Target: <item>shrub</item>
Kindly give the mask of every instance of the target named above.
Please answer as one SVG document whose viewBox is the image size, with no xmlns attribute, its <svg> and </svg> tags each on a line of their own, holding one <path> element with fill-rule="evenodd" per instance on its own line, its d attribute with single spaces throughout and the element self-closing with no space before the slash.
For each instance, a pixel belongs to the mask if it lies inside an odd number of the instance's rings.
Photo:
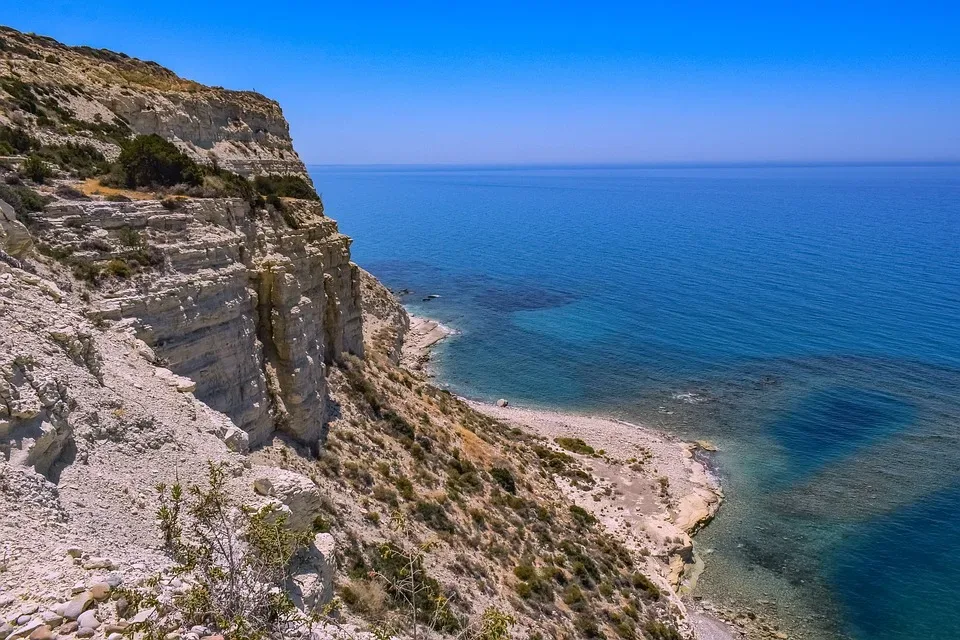
<svg viewBox="0 0 960 640">
<path fill-rule="evenodd" d="M 31 150 L 37 143 L 21 128 L 14 128 L 3 125 L 0 125 L 0 154 L 5 155 L 23 154 Z"/>
<path fill-rule="evenodd" d="M 360 614 L 364 614 L 375 619 L 379 618 L 386 612 L 387 594 L 380 582 L 361 579 L 355 579 L 340 589 L 340 594 L 345 603 L 353 610 Z"/>
<path fill-rule="evenodd" d="M 417 501 L 415 509 L 417 516 L 428 526 L 437 531 L 454 533 L 455 529 L 453 522 L 448 517 L 442 505 L 431 502 L 421 501 Z"/>
<path fill-rule="evenodd" d="M 516 566 L 514 569 L 514 574 L 519 580 L 528 581 L 535 577 L 536 572 L 533 566 L 527 563 Z"/>
<path fill-rule="evenodd" d="M 568 451 L 575 453 L 587 455 L 595 455 L 595 450 L 589 445 L 579 438 L 559 437 L 554 440 L 559 446 Z"/>
<path fill-rule="evenodd" d="M 413 500 L 415 497 L 414 487 L 409 479 L 401 476 L 396 479 L 394 483 L 400 495 L 406 500 Z"/>
<path fill-rule="evenodd" d="M 157 485 L 160 502 L 157 518 L 164 546 L 177 563 L 173 574 L 190 574 L 194 585 L 185 593 L 175 597 L 174 603 L 186 624 L 209 625 L 223 632 L 226 637 L 257 639 L 277 636 L 293 617 L 296 608 L 284 589 L 293 557 L 310 543 L 311 534 L 293 532 L 286 527 L 286 516 L 266 507 L 257 511 L 240 505 L 239 517 L 234 517 L 237 505 L 232 504 L 226 493 L 226 477 L 223 466 L 210 463 L 206 487 L 195 485 L 186 490 L 180 486 Z M 126 591 L 130 601 L 156 600 L 158 594 L 148 590 L 159 581 L 147 581 L 147 591 Z M 162 621 L 154 620 L 155 630 L 148 627 L 146 637 L 162 637 Z"/>
<path fill-rule="evenodd" d="M 564 588 L 561 597 L 564 603 L 575 609 L 585 603 L 582 591 L 578 585 L 571 583 Z"/>
<path fill-rule="evenodd" d="M 155 134 L 138 136 L 124 145 L 119 157 L 118 162 L 125 186 L 132 188 L 140 187 L 171 186 L 178 184 L 199 185 L 202 181 L 202 172 L 199 166 L 182 152 L 172 143 Z"/>
<path fill-rule="evenodd" d="M 516 494 L 516 489 L 515 480 L 511 471 L 505 468 L 495 467 L 490 470 L 490 475 L 504 490 L 512 494 Z"/>
<path fill-rule="evenodd" d="M 106 273 L 117 278 L 126 279 L 133 275 L 133 270 L 125 260 L 117 258 L 114 258 L 108 262 L 105 268 Z"/>
<path fill-rule="evenodd" d="M 37 155 L 29 155 L 21 165 L 20 170 L 23 176 L 39 184 L 43 184 L 47 178 L 52 177 L 53 173 L 41 157 Z"/>
<path fill-rule="evenodd" d="M 122 227 L 117 232 L 117 237 L 120 243 L 125 247 L 136 248 L 144 245 L 144 241 L 142 233 L 130 227 Z"/>
<path fill-rule="evenodd" d="M 581 527 L 588 527 L 597 523 L 597 519 L 588 511 L 577 505 L 570 505 L 569 510 L 576 524 Z"/>
<path fill-rule="evenodd" d="M 654 620 L 649 620 L 644 626 L 643 631 L 650 640 L 682 640 L 682 637 L 676 629 L 661 622 Z"/>
<path fill-rule="evenodd" d="M 460 629 L 464 623 L 450 609 L 449 601 L 443 594 L 439 583 L 426 572 L 425 561 L 435 542 L 426 542 L 417 546 L 401 545 L 391 542 L 381 545 L 373 574 L 383 583 L 395 605 L 409 607 L 410 623 L 407 630 L 415 638 L 420 636 L 419 628 L 422 624 L 437 631 L 450 633 Z M 394 514 L 392 525 L 395 531 L 404 532 L 406 524 L 402 514 Z"/>
<path fill-rule="evenodd" d="M 30 213 L 42 211 L 49 199 L 24 185 L 16 185 L 0 184 L 0 199 L 8 203 L 15 211 L 18 219 L 25 224 L 31 224 Z"/>
<path fill-rule="evenodd" d="M 647 595 L 653 599 L 659 599 L 661 593 L 658 587 L 643 574 L 638 572 L 631 575 L 631 583 L 633 587 L 644 591 Z"/>
<path fill-rule="evenodd" d="M 56 195 L 62 198 L 70 200 L 90 200 L 90 198 L 76 188 L 66 185 L 57 186 Z"/>
<path fill-rule="evenodd" d="M 77 177 L 85 178 L 108 172 L 110 167 L 102 153 L 97 149 L 90 145 L 69 142 L 63 145 L 46 145 L 39 148 L 36 153 L 45 160 L 61 167 Z"/>
<path fill-rule="evenodd" d="M 300 176 L 290 175 L 270 174 L 254 177 L 254 189 L 263 196 L 275 196 L 317 201 L 321 200 L 315 190 Z"/>
</svg>

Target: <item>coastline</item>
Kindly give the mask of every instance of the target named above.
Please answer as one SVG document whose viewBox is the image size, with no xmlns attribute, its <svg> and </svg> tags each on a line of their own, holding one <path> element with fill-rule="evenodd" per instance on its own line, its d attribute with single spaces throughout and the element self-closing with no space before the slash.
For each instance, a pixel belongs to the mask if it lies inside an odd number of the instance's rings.
<svg viewBox="0 0 960 640">
<path fill-rule="evenodd" d="M 415 371 L 425 371 L 430 358 L 430 352 L 434 346 L 444 339 L 455 333 L 452 329 L 434 320 L 420 316 L 409 315 L 409 326 L 403 338 L 403 343 L 401 353 L 401 365 L 408 369 Z"/>
<path fill-rule="evenodd" d="M 660 577 L 660 585 L 672 603 L 686 613 L 689 624 L 700 640 L 736 640 L 748 636 L 742 626 L 721 615 L 711 606 L 689 596 L 705 566 L 692 537 L 715 517 L 723 498 L 722 487 L 698 452 L 708 454 L 714 450 L 708 443 L 690 443 L 646 425 L 636 424 L 617 419 L 542 409 L 523 408 L 460 398 L 474 410 L 518 427 L 543 438 L 557 451 L 577 458 L 596 480 L 596 485 L 587 487 L 558 476 L 556 481 L 570 501 L 589 511 L 610 531 L 644 558 L 646 573 Z M 410 327 L 404 339 L 401 360 L 404 366 L 429 375 L 430 352 L 438 343 L 456 332 L 443 324 L 425 317 L 410 315 Z M 578 438 L 588 447 L 578 451 L 557 444 L 557 438 Z"/>
</svg>

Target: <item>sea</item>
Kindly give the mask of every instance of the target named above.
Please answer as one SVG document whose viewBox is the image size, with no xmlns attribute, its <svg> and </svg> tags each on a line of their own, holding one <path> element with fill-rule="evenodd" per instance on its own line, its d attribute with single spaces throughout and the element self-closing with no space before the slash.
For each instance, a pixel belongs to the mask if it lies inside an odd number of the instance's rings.
<svg viewBox="0 0 960 640">
<path fill-rule="evenodd" d="M 772 616 L 791 637 L 869 640 L 960 639 L 960 166 L 770 166 L 751 167 L 310 167 L 329 214 L 353 240 L 353 259 L 403 296 L 410 311 L 437 319 L 458 331 L 435 352 L 433 363 L 438 382 L 469 398 L 614 416 L 655 426 L 685 438 L 708 440 L 719 449 L 710 459 L 727 496 L 718 516 L 696 539 L 707 565 L 693 595 Z"/>
</svg>

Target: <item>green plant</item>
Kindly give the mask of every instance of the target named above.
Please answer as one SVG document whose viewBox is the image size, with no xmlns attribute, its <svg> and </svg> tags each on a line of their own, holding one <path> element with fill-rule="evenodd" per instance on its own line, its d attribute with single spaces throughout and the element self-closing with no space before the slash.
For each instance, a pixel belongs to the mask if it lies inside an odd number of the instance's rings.
<svg viewBox="0 0 960 640">
<path fill-rule="evenodd" d="M 569 510 L 575 522 L 581 527 L 589 527 L 597 523 L 597 519 L 588 511 L 577 505 L 570 505 Z"/>
<path fill-rule="evenodd" d="M 589 445 L 579 438 L 561 437 L 556 437 L 555 442 L 564 449 L 575 453 L 587 455 L 595 455 L 595 450 Z"/>
<path fill-rule="evenodd" d="M 32 138 L 21 128 L 17 127 L 15 128 L 3 125 L 0 125 L 0 154 L 5 155 L 10 155 L 26 153 L 37 145 L 36 141 Z"/>
<path fill-rule="evenodd" d="M 124 247 L 136 248 L 144 246 L 144 241 L 142 233 L 128 226 L 120 228 L 117 232 L 117 238 Z"/>
<path fill-rule="evenodd" d="M 436 542 L 428 541 L 415 546 L 386 543 L 380 546 L 377 568 L 370 575 L 381 580 L 394 602 L 403 606 L 408 617 L 407 631 L 415 640 L 424 635 L 423 627 L 442 632 L 455 632 L 463 626 L 463 622 L 452 612 L 448 599 L 443 595 L 438 582 L 426 573 L 425 560 Z M 406 520 L 400 512 L 395 512 L 391 524 L 395 532 L 402 534 L 406 529 Z"/>
<path fill-rule="evenodd" d="M 69 142 L 62 145 L 44 145 L 38 148 L 36 152 L 38 156 L 51 163 L 59 166 L 73 175 L 78 177 L 85 178 L 104 173 L 109 170 L 109 165 L 101 152 L 91 145 Z"/>
<path fill-rule="evenodd" d="M 512 494 L 516 494 L 516 486 L 514 477 L 512 473 L 509 469 L 497 467 L 493 467 L 489 472 L 492 478 L 506 491 Z"/>
<path fill-rule="evenodd" d="M 676 629 L 661 622 L 656 620 L 650 620 L 643 627 L 644 634 L 651 640 L 682 640 L 682 637 Z"/>
<path fill-rule="evenodd" d="M 134 271 L 126 261 L 120 258 L 114 258 L 108 262 L 105 268 L 106 273 L 117 278 L 126 279 L 133 275 Z"/>
<path fill-rule="evenodd" d="M 155 134 L 138 136 L 124 144 L 118 160 L 118 164 L 125 186 L 132 188 L 140 187 L 171 186 L 178 184 L 198 185 L 202 183 L 203 173 L 199 166 L 182 152 L 172 143 Z"/>
<path fill-rule="evenodd" d="M 254 177 L 254 189 L 263 196 L 275 196 L 318 201 L 320 198 L 314 189 L 300 176 L 290 175 L 269 174 Z"/>
<path fill-rule="evenodd" d="M 0 199 L 6 202 L 14 209 L 18 220 L 29 226 L 32 222 L 30 213 L 42 211 L 49 200 L 49 198 L 38 193 L 25 185 L 10 185 L 0 183 Z"/>
<path fill-rule="evenodd" d="M 25 159 L 20 168 L 21 174 L 38 184 L 43 184 L 47 178 L 52 177 L 53 173 L 41 157 L 37 155 L 30 155 Z"/>
<path fill-rule="evenodd" d="M 256 510 L 232 503 L 225 490 L 226 478 L 223 466 L 209 463 L 206 486 L 192 485 L 185 490 L 179 483 L 169 487 L 157 485 L 160 501 L 157 518 L 164 546 L 177 563 L 173 573 L 191 575 L 194 585 L 186 592 L 175 597 L 174 602 L 185 623 L 211 625 L 228 637 L 255 640 L 278 635 L 293 618 L 296 610 L 284 588 L 289 576 L 289 566 L 296 553 L 309 544 L 312 533 L 291 531 L 286 525 L 286 516 L 268 507 Z M 140 593 L 139 597 L 157 597 L 153 593 Z"/>
</svg>

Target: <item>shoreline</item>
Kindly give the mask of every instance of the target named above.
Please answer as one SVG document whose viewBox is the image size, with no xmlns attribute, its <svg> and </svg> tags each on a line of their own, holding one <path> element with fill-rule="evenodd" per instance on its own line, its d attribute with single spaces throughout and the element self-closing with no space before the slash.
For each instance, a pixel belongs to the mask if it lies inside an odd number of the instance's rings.
<svg viewBox="0 0 960 640">
<path fill-rule="evenodd" d="M 745 629 L 718 615 L 711 605 L 689 596 L 705 566 L 692 537 L 714 518 L 722 503 L 723 493 L 719 481 L 704 458 L 716 450 L 708 443 L 686 442 L 677 437 L 645 424 L 637 424 L 615 418 L 565 412 L 542 408 L 527 408 L 496 404 L 460 397 L 474 410 L 518 427 L 543 438 L 552 447 L 579 460 L 597 481 L 593 487 L 578 486 L 561 476 L 555 480 L 570 501 L 589 511 L 614 535 L 641 554 L 647 573 L 661 578 L 661 585 L 673 603 L 687 613 L 688 622 L 700 640 L 736 640 L 745 637 Z M 429 375 L 430 352 L 438 343 L 456 332 L 443 324 L 425 317 L 410 315 L 410 328 L 404 338 L 401 360 L 404 366 Z M 556 443 L 558 438 L 579 438 L 593 451 L 574 452 Z"/>
<path fill-rule="evenodd" d="M 406 368 L 415 371 L 427 372 L 427 365 L 431 356 L 430 352 L 439 342 L 457 332 L 437 321 L 421 316 L 409 315 L 409 325 L 403 338 L 400 361 L 401 365 Z"/>
</svg>

